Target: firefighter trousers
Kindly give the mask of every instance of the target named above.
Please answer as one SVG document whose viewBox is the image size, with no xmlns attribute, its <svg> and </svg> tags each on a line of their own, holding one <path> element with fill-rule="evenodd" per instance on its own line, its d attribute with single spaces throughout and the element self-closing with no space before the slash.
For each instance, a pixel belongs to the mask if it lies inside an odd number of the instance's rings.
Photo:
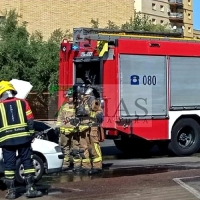
<svg viewBox="0 0 200 200">
<path fill-rule="evenodd" d="M 31 142 L 28 143 L 16 146 L 8 146 L 2 147 L 3 156 L 4 162 L 4 170 L 5 178 L 12 179 L 15 177 L 16 166 L 16 162 L 17 158 L 16 155 L 16 151 L 18 151 L 18 156 L 19 156 L 24 167 L 24 175 L 27 176 L 30 174 L 33 175 L 35 175 L 35 169 L 34 167 L 32 158 L 33 154 L 31 144 Z"/>
<path fill-rule="evenodd" d="M 77 169 L 81 167 L 82 157 L 81 157 L 80 142 L 80 134 L 79 132 L 75 132 L 73 135 L 73 144 L 72 153 L 74 166 L 75 170 L 77 167 Z"/>
<path fill-rule="evenodd" d="M 60 146 L 63 148 L 64 152 L 64 160 L 63 165 L 67 166 L 65 167 L 70 167 L 70 164 L 73 163 L 72 159 L 70 155 L 70 152 L 72 148 L 72 141 L 73 135 L 72 133 L 68 134 L 61 132 L 60 136 L 59 141 Z"/>
<path fill-rule="evenodd" d="M 92 167 L 90 159 L 89 146 L 88 147 L 89 143 L 89 129 L 86 130 L 82 132 L 81 131 L 80 138 L 80 149 L 81 153 L 80 153 L 82 161 L 81 164 L 82 164 L 82 168 L 85 169 L 91 169 Z"/>
<path fill-rule="evenodd" d="M 92 168 L 98 169 L 102 169 L 102 155 L 99 139 L 99 131 L 98 127 L 91 127 L 89 135 L 89 137 L 87 137 L 88 149 L 89 149 L 91 164 L 92 164 Z"/>
</svg>

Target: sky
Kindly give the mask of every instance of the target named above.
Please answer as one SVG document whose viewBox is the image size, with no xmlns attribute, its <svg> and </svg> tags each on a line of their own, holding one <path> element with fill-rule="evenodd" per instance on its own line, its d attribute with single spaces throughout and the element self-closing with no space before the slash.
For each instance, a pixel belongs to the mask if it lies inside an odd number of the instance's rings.
<svg viewBox="0 0 200 200">
<path fill-rule="evenodd" d="M 193 5 L 194 19 L 194 29 L 199 30 L 200 30 L 200 0 L 195 0 L 193 1 Z"/>
</svg>

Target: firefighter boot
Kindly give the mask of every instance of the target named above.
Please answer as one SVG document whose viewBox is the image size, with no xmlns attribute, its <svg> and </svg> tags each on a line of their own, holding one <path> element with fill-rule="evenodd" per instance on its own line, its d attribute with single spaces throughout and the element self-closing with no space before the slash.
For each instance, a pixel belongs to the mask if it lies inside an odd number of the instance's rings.
<svg viewBox="0 0 200 200">
<path fill-rule="evenodd" d="M 73 172 L 76 174 L 87 174 L 88 173 L 90 169 L 79 167 L 77 167 L 73 169 Z"/>
<path fill-rule="evenodd" d="M 8 199 L 16 199 L 17 198 L 16 195 L 16 191 L 14 183 L 14 179 L 7 179 L 7 177 L 4 181 L 7 187 L 7 191 L 8 190 L 6 195 L 5 198 Z"/>
<path fill-rule="evenodd" d="M 102 169 L 98 168 L 92 168 L 88 173 L 88 175 L 93 175 L 102 173 Z"/>
<path fill-rule="evenodd" d="M 28 198 L 40 197 L 43 196 L 42 192 L 36 190 L 34 183 L 34 177 L 32 175 L 28 175 L 30 176 L 25 177 L 26 185 L 26 193 L 24 195 Z"/>
</svg>

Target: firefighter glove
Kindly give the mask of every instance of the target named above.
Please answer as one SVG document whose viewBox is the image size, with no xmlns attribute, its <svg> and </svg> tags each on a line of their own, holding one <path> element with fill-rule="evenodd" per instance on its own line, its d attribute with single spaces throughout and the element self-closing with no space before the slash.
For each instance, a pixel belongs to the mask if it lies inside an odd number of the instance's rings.
<svg viewBox="0 0 200 200">
<path fill-rule="evenodd" d="M 80 122 L 81 121 L 77 118 L 73 118 L 69 120 L 70 124 L 73 126 L 77 126 Z"/>
<path fill-rule="evenodd" d="M 103 113 L 97 113 L 96 115 L 97 123 L 101 124 L 103 122 L 104 116 L 103 118 Z"/>
<path fill-rule="evenodd" d="M 55 128 L 55 132 L 54 130 L 56 136 L 59 136 L 60 134 L 60 128 L 56 127 L 58 128 Z"/>
</svg>

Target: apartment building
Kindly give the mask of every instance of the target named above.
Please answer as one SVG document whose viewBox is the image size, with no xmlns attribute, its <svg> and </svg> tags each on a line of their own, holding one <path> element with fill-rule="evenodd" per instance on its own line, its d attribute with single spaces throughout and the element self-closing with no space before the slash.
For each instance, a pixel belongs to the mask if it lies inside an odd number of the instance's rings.
<svg viewBox="0 0 200 200">
<path fill-rule="evenodd" d="M 74 27 L 91 27 L 90 23 L 91 19 L 99 19 L 100 26 L 104 28 L 107 24 L 108 20 L 115 22 L 118 26 L 124 23 L 134 14 L 134 0 L 125 0 L 121 1 L 111 0 L 33 0 L 0 0 L 0 10 L 3 11 L 12 9 L 16 9 L 16 11 L 23 17 L 19 20 L 28 22 L 27 28 L 30 33 L 34 32 L 36 30 L 40 31 L 44 34 L 44 39 L 47 39 L 54 30 L 60 28 L 63 30 L 70 29 L 71 33 L 73 28 Z M 4 15 L 1 12 L 0 15 Z"/>
<path fill-rule="evenodd" d="M 154 24 L 168 24 L 169 28 L 173 30 L 174 31 L 182 32 L 185 38 L 193 38 L 193 4 L 192 0 L 135 0 L 134 3 L 134 7 L 135 5 L 136 12 L 140 12 L 144 14 L 149 14 L 150 18 Z"/>
<path fill-rule="evenodd" d="M 200 39 L 200 30 L 194 30 L 196 29 L 193 30 L 194 36 L 195 39 Z"/>
</svg>

